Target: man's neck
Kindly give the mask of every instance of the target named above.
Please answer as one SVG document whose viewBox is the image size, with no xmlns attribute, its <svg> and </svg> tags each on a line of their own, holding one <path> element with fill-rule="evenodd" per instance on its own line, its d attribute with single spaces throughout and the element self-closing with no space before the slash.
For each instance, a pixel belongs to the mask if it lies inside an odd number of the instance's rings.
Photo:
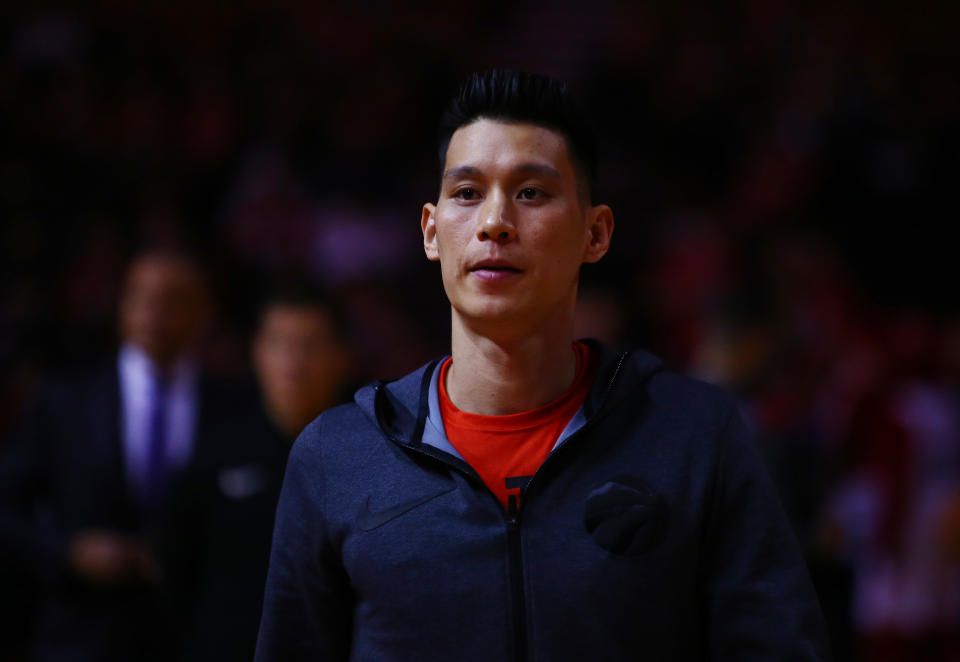
<svg viewBox="0 0 960 662">
<path fill-rule="evenodd" d="M 572 348 L 572 315 L 545 324 L 539 332 L 512 339 L 494 339 L 474 331 L 454 311 L 452 327 L 452 349 L 453 361 L 447 376 L 446 389 L 454 405 L 462 411 L 484 415 L 505 415 L 531 410 L 549 403 L 563 394 L 572 383 L 576 373 L 576 358 Z"/>
</svg>

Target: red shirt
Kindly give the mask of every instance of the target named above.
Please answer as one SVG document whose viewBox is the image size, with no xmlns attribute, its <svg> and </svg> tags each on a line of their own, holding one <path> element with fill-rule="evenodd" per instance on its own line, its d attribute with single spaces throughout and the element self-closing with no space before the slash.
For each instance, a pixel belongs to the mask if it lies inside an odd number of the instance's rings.
<svg viewBox="0 0 960 662">
<path fill-rule="evenodd" d="M 557 399 L 537 409 L 503 416 L 487 416 L 460 411 L 450 400 L 446 388 L 446 378 L 452 359 L 443 362 L 439 379 L 439 400 L 442 419 L 448 440 L 509 511 L 511 496 L 519 506 L 519 495 L 522 488 L 550 453 L 560 435 L 583 404 L 593 379 L 592 363 L 588 346 L 576 341 L 573 346 L 577 361 L 575 378 L 567 391 Z"/>
</svg>

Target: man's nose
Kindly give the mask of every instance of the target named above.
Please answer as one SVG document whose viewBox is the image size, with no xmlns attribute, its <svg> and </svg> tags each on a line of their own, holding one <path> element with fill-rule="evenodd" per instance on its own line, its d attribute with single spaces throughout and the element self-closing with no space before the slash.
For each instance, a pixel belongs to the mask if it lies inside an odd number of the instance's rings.
<svg viewBox="0 0 960 662">
<path fill-rule="evenodd" d="M 508 205 L 498 196 L 492 196 L 487 202 L 482 211 L 481 221 L 477 231 L 477 236 L 481 241 L 488 240 L 493 240 L 499 243 L 508 243 L 516 239 L 516 228 L 509 216 Z"/>
</svg>

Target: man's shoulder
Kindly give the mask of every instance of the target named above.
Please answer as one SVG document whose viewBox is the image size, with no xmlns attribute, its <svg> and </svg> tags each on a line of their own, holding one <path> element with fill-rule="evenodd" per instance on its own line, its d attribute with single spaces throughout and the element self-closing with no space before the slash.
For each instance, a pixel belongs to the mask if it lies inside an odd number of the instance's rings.
<svg viewBox="0 0 960 662">
<path fill-rule="evenodd" d="M 652 458 L 669 466 L 692 481 L 694 476 L 704 477 L 712 474 L 726 457 L 743 455 L 752 443 L 752 437 L 744 426 L 737 401 L 731 393 L 722 387 L 682 373 L 661 369 L 643 381 L 634 381 L 622 390 L 611 419 L 631 442 L 622 451 L 642 464 Z"/>
<path fill-rule="evenodd" d="M 324 411 L 305 427 L 300 436 L 307 436 L 311 438 L 335 436 L 350 432 L 362 421 L 367 421 L 367 417 L 356 402 L 348 402 L 330 408 Z"/>
<path fill-rule="evenodd" d="M 725 409 L 732 405 L 734 400 L 730 393 L 720 386 L 665 367 L 656 356 L 641 350 L 631 350 L 629 354 L 629 361 L 624 376 L 625 388 L 636 395 L 641 394 L 659 406 L 677 406 L 710 409 Z"/>
<path fill-rule="evenodd" d="M 290 454 L 303 460 L 343 450 L 356 451 L 365 441 L 378 435 L 376 428 L 355 402 L 350 402 L 325 410 L 303 429 L 295 441 Z"/>
<path fill-rule="evenodd" d="M 731 393 L 720 386 L 689 375 L 677 372 L 663 371 L 652 378 L 648 389 L 651 399 L 663 405 L 675 405 L 713 410 L 718 409 L 726 409 L 734 404 L 734 399 Z"/>
<path fill-rule="evenodd" d="M 426 406 L 423 389 L 428 369 L 437 362 L 433 361 L 396 380 L 378 380 L 358 389 L 352 401 L 326 410 L 305 427 L 295 442 L 291 454 L 291 461 L 298 462 L 331 464 L 352 467 L 359 462 L 369 462 L 376 466 L 389 460 L 383 453 L 389 439 L 409 441 L 410 434 L 423 412 L 419 409 Z"/>
<path fill-rule="evenodd" d="M 734 396 L 722 387 L 685 374 L 661 367 L 642 378 L 627 373 L 621 395 L 620 406 L 632 407 L 636 412 L 636 416 L 658 421 L 663 424 L 695 433 L 718 432 L 724 427 L 729 419 L 736 414 L 738 408 Z M 648 355 L 639 351 L 631 362 L 649 362 Z"/>
</svg>

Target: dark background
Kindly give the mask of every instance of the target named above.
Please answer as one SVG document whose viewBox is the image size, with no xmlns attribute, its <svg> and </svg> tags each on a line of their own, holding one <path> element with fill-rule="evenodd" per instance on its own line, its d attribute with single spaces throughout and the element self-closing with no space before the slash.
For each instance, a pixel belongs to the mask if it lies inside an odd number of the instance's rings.
<svg viewBox="0 0 960 662">
<path fill-rule="evenodd" d="M 708 9 L 684 1 L 634 5 L 600 2 L 351 4 L 284 2 L 92 2 L 73 7 L 9 4 L 0 10 L 0 437 L 14 425 L 26 400 L 54 374 L 88 363 L 115 347 L 115 301 L 127 258 L 140 247 L 172 243 L 198 252 L 208 265 L 219 309 L 204 352 L 213 371 L 229 377 L 247 372 L 246 344 L 264 284 L 290 273 L 304 275 L 342 298 L 354 331 L 357 381 L 399 375 L 447 348 L 448 313 L 436 266 L 423 259 L 418 224 L 422 202 L 435 199 L 438 182 L 434 133 L 440 109 L 464 73 L 503 65 L 564 77 L 579 91 L 596 120 L 601 147 L 600 198 L 613 206 L 617 222 L 612 251 L 602 263 L 584 270 L 582 332 L 650 349 L 672 365 L 737 390 L 757 432 L 816 573 L 843 646 L 853 645 L 850 580 L 860 566 L 836 503 L 853 476 L 873 475 L 888 505 L 884 526 L 903 528 L 902 506 L 922 472 L 889 466 L 891 456 L 864 433 L 863 408 L 872 407 L 916 437 L 924 431 L 897 418 L 903 389 L 918 383 L 934 389 L 947 416 L 960 417 L 960 309 L 958 305 L 954 195 L 960 139 L 956 3 L 746 1 Z M 958 422 L 943 452 L 956 458 Z"/>
</svg>

